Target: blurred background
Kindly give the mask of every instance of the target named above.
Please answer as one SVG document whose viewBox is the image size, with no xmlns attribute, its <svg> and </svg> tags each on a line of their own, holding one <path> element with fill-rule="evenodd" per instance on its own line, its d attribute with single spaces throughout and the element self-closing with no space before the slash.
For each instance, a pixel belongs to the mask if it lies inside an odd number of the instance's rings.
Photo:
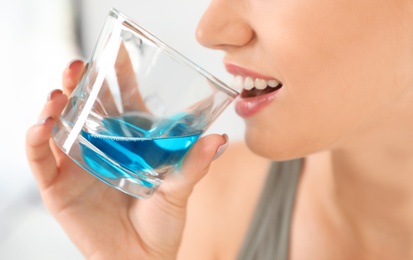
<svg viewBox="0 0 413 260">
<path fill-rule="evenodd" d="M 87 60 L 110 8 L 114 7 L 132 18 L 142 26 L 183 54 L 226 82 L 232 78 L 226 73 L 222 64 L 222 53 L 205 49 L 196 42 L 194 34 L 197 23 L 208 4 L 209 0 L 149 0 L 12 0 L 0 0 L 1 11 L 0 20 L 0 56 L 1 94 L 0 108 L 2 115 L 0 132 L 4 138 L 0 138 L 0 259 L 61 259 L 84 259 L 65 235 L 60 227 L 43 206 L 25 157 L 24 143 L 26 129 L 35 123 L 48 94 L 52 90 L 60 87 L 61 73 L 70 60 L 79 58 Z M 232 141 L 242 137 L 243 124 L 239 118 L 235 116 L 233 107 L 229 107 L 224 113 L 212 126 L 210 132 L 228 133 Z"/>
</svg>

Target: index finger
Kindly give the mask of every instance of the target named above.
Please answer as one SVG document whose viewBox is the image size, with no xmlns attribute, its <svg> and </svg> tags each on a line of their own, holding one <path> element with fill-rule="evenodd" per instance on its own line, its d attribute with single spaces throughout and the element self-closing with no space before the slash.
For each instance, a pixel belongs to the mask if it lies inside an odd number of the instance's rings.
<svg viewBox="0 0 413 260">
<path fill-rule="evenodd" d="M 62 83 L 63 91 L 67 96 L 71 96 L 70 95 L 77 85 L 84 73 L 86 68 L 86 65 L 83 61 L 79 60 L 75 60 L 71 62 L 70 62 L 68 66 L 64 71 L 62 77 Z"/>
</svg>

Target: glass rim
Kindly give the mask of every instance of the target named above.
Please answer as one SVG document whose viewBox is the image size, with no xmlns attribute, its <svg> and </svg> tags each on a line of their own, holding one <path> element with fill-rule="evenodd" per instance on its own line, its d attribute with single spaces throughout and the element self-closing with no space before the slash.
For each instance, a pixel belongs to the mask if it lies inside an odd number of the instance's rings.
<svg viewBox="0 0 413 260">
<path fill-rule="evenodd" d="M 168 45 L 138 24 L 130 18 L 121 12 L 116 9 L 112 7 L 110 10 L 109 15 L 119 21 L 119 22 L 133 31 L 144 36 L 155 44 L 164 51 L 171 55 L 176 59 L 181 62 L 187 65 L 193 69 L 197 71 L 209 80 L 213 82 L 218 88 L 226 93 L 233 98 L 237 97 L 240 93 L 236 90 L 230 87 L 225 83 L 220 80 L 195 63 L 190 60 L 182 54 L 173 48 Z"/>
</svg>

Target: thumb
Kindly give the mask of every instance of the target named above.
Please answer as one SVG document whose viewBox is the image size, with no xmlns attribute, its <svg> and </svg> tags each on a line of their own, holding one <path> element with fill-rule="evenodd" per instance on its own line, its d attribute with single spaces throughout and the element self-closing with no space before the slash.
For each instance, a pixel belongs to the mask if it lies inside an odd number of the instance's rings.
<svg viewBox="0 0 413 260">
<path fill-rule="evenodd" d="M 196 183 L 202 179 L 206 174 L 212 161 L 218 158 L 225 150 L 230 140 L 226 134 L 221 135 L 213 134 L 201 138 L 196 142 L 184 159 L 180 170 L 169 175 L 165 178 L 165 182 L 161 186 L 159 192 L 168 197 L 166 199 L 176 205 L 180 205 L 184 206 Z"/>
</svg>

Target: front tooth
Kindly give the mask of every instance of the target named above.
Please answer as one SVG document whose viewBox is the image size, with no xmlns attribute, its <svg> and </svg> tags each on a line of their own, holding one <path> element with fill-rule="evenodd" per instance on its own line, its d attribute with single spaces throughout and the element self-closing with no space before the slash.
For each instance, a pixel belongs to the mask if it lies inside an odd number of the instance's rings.
<svg viewBox="0 0 413 260">
<path fill-rule="evenodd" d="M 243 85 L 244 81 L 242 76 L 238 75 L 236 76 L 235 76 L 233 84 L 235 89 L 239 91 L 241 91 L 243 89 Z"/>
<path fill-rule="evenodd" d="M 277 80 L 268 80 L 268 86 L 275 88 L 276 87 L 280 84 Z"/>
<path fill-rule="evenodd" d="M 251 90 L 254 86 L 254 82 L 252 78 L 250 77 L 246 77 L 244 84 L 244 89 L 249 90 Z"/>
<path fill-rule="evenodd" d="M 266 88 L 267 86 L 267 81 L 262 79 L 255 79 L 254 85 L 255 87 L 256 88 L 260 90 L 262 90 Z"/>
</svg>

